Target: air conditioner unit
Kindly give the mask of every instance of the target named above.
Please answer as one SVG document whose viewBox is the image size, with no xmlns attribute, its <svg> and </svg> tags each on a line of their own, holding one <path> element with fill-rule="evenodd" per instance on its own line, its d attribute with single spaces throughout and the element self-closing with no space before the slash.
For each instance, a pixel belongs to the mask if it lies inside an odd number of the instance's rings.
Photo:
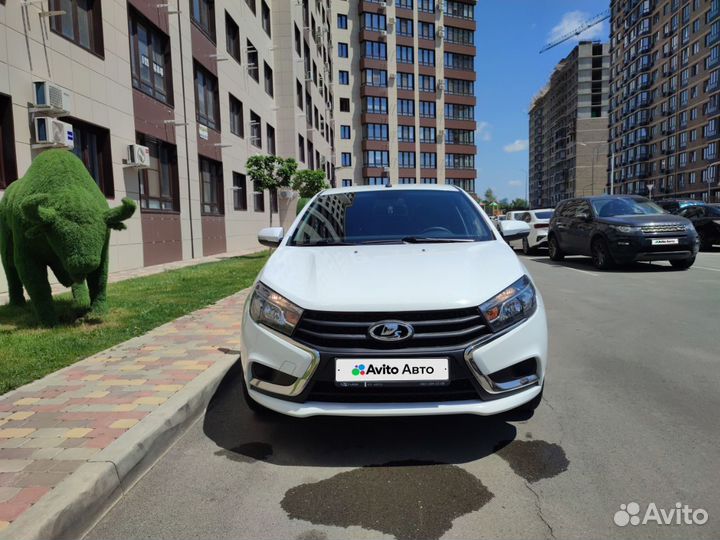
<svg viewBox="0 0 720 540">
<path fill-rule="evenodd" d="M 35 100 L 34 107 L 45 109 L 53 109 L 60 113 L 67 114 L 72 112 L 73 98 L 72 92 L 52 83 L 45 81 L 37 81 L 33 83 Z"/>
<path fill-rule="evenodd" d="M 442 40 L 444 37 L 444 27 L 442 26 L 438 26 L 436 31 L 436 35 L 437 39 Z"/>
<path fill-rule="evenodd" d="M 148 168 L 150 165 L 150 157 L 149 148 L 145 146 L 137 144 L 128 145 L 128 156 L 126 162 L 127 166 L 132 166 L 138 168 Z"/>
<path fill-rule="evenodd" d="M 442 93 L 445 89 L 445 83 L 443 79 L 439 79 L 437 80 L 436 89 L 438 93 Z"/>
<path fill-rule="evenodd" d="M 442 13 L 443 9 L 443 5 L 441 1 L 437 1 L 439 2 L 436 2 L 436 7 L 435 5 L 436 10 L 438 13 Z"/>
<path fill-rule="evenodd" d="M 69 149 L 74 149 L 74 139 L 73 126 L 70 124 L 51 117 L 39 117 L 34 119 L 35 129 L 35 140 L 37 145 L 65 147 Z"/>
</svg>

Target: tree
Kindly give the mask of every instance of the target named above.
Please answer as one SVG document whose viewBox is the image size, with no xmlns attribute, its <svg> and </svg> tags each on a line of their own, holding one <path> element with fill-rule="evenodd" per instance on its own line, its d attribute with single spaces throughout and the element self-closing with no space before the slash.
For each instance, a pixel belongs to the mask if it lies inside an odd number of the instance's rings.
<svg viewBox="0 0 720 540">
<path fill-rule="evenodd" d="M 296 160 L 292 158 L 283 158 L 272 155 L 255 155 L 248 158 L 246 165 L 247 174 L 255 184 L 256 188 L 263 191 L 267 189 L 272 193 L 278 189 L 290 187 L 292 179 L 297 169 L 298 164 Z M 269 211 L 270 226 L 272 226 L 272 204 Z"/>
<path fill-rule="evenodd" d="M 529 209 L 529 207 L 528 203 L 525 199 L 519 198 L 515 198 L 510 204 L 510 208 L 513 210 L 524 210 Z"/>
<path fill-rule="evenodd" d="M 293 189 L 299 192 L 300 199 L 298 200 L 297 209 L 298 214 L 308 201 L 308 200 L 321 191 L 330 187 L 323 170 L 318 170 L 305 169 L 296 172 L 292 184 Z"/>
<path fill-rule="evenodd" d="M 496 202 L 496 197 L 492 189 L 493 188 L 488 188 L 485 192 L 485 199 L 486 203 L 489 203 Z"/>
</svg>

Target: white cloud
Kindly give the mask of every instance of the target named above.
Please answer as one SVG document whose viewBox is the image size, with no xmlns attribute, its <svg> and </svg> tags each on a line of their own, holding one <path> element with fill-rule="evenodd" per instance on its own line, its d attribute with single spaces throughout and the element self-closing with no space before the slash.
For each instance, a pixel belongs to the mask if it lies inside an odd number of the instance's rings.
<svg viewBox="0 0 720 540">
<path fill-rule="evenodd" d="M 518 139 L 512 143 L 504 146 L 503 149 L 505 152 L 510 153 L 522 152 L 528 150 L 529 144 L 528 139 Z"/>
<path fill-rule="evenodd" d="M 508 186 L 513 187 L 520 187 L 524 185 L 524 182 L 520 180 L 512 180 L 508 182 Z"/>
<path fill-rule="evenodd" d="M 488 122 L 482 121 L 477 124 L 477 137 L 479 141 L 487 142 L 492 139 L 491 126 Z"/>
<path fill-rule="evenodd" d="M 577 10 L 565 13 L 559 23 L 553 27 L 548 36 L 548 42 L 556 40 L 568 34 L 573 32 L 586 21 L 593 17 L 590 13 Z M 607 36 L 607 30 L 604 21 L 593 26 L 571 39 L 575 41 L 584 40 L 602 39 Z"/>
</svg>

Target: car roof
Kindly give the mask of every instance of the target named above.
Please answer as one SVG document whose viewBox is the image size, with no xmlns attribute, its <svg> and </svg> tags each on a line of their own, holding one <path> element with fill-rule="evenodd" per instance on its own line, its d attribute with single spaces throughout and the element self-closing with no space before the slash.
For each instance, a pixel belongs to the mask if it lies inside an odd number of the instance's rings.
<svg viewBox="0 0 720 540">
<path fill-rule="evenodd" d="M 445 184 L 393 184 L 389 186 L 352 186 L 326 189 L 320 193 L 323 195 L 329 195 L 345 193 L 352 193 L 374 191 L 401 190 L 446 191 L 462 191 L 456 186 Z"/>
</svg>

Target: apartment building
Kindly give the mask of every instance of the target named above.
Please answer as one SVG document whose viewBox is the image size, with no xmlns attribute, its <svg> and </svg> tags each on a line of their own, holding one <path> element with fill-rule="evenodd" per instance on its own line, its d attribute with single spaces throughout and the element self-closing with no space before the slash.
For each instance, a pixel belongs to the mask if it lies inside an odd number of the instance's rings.
<svg viewBox="0 0 720 540">
<path fill-rule="evenodd" d="M 332 177 L 331 25 L 329 1 L 261 0 L 90 0 L 52 0 L 28 3 L 0 0 L 0 192 L 25 172 L 36 155 L 57 142 L 41 143 L 41 133 L 36 133 L 35 120 L 45 117 L 70 123 L 75 153 L 81 158 L 112 206 L 126 195 L 137 201 L 140 210 L 128 223 L 128 231 L 112 234 L 111 272 L 222 253 L 256 249 L 256 231 L 269 223 L 270 211 L 285 225 L 295 216 L 292 194 L 257 191 L 245 173 L 246 158 L 259 153 L 297 158 L 301 167 L 322 168 Z M 42 105 L 42 88 L 66 94 L 61 101 Z M 0 271 L 0 293 L 7 289 Z"/>
<path fill-rule="evenodd" d="M 533 99 L 529 112 L 529 167 L 528 172 L 530 204 L 532 208 L 553 207 L 560 201 L 569 197 L 594 195 L 603 193 L 607 178 L 607 161 L 608 105 L 610 61 L 608 44 L 584 41 L 579 43 L 556 67 L 548 83 Z"/>
<path fill-rule="evenodd" d="M 475 173 L 475 91 L 475 0 L 348 0 L 332 2 L 332 30 L 335 41 L 334 89 L 336 176 L 338 185 L 381 185 L 387 183 L 450 183 L 474 193 Z"/>
<path fill-rule="evenodd" d="M 614 191 L 618 193 L 633 193 L 657 197 L 683 197 L 720 203 L 719 166 L 718 147 L 720 143 L 720 0 L 614 0 L 611 5 L 611 51 L 612 65 L 610 107 L 610 136 Z"/>
</svg>

